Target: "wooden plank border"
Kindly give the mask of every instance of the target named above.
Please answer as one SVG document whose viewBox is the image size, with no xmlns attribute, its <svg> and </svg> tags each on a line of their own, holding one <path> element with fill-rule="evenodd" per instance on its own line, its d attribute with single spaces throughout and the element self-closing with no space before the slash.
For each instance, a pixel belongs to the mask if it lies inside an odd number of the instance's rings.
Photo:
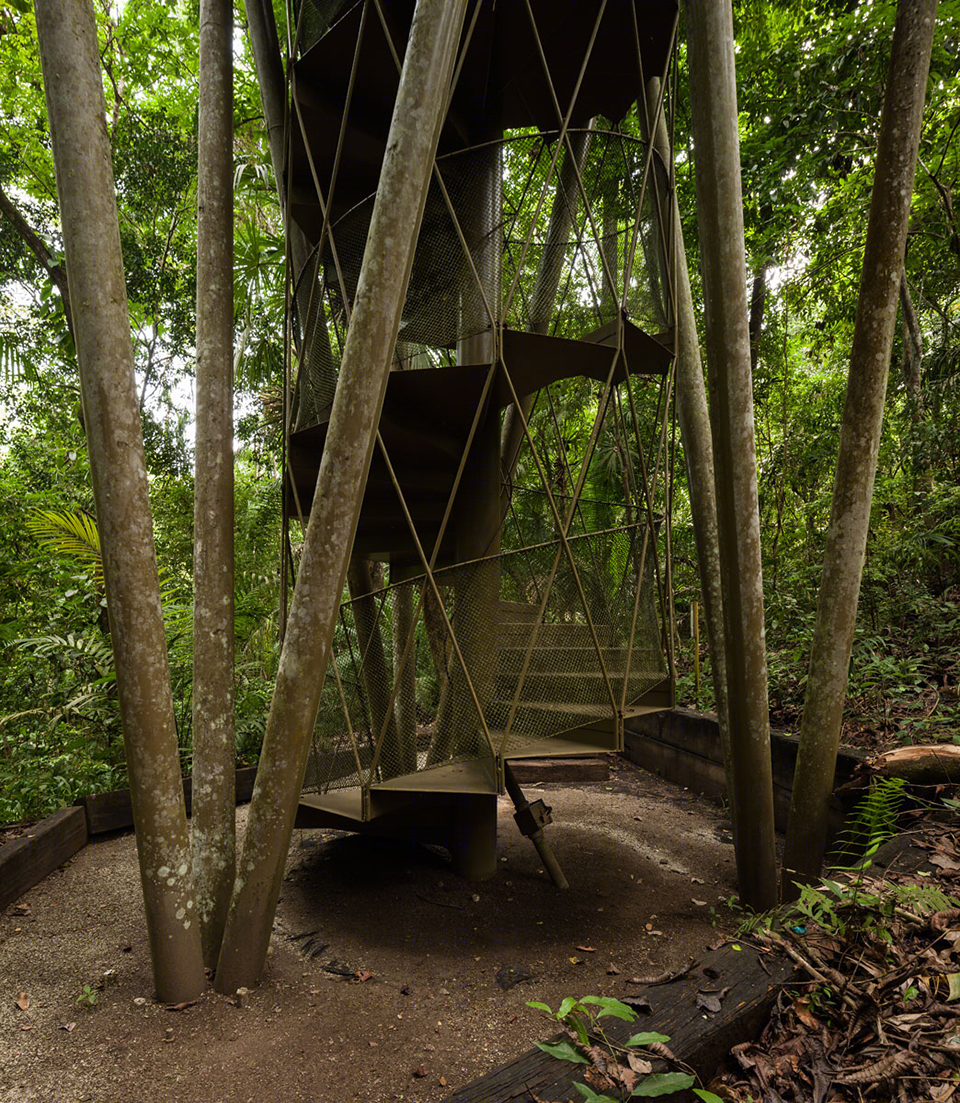
<svg viewBox="0 0 960 1103">
<path fill-rule="evenodd" d="M 733 1044 L 757 1036 L 780 989 L 793 976 L 794 966 L 784 957 L 770 953 L 762 954 L 747 944 L 735 942 L 706 953 L 698 966 L 685 977 L 665 985 L 644 987 L 637 991 L 618 993 L 619 997 L 646 998 L 653 1011 L 630 1024 L 611 1017 L 604 1018 L 604 1031 L 614 1043 L 622 1043 L 637 1031 L 654 1031 L 670 1036 L 670 1051 L 696 1071 L 704 1083 L 709 1081 Z M 572 1064 L 549 1056 L 538 1049 L 534 1049 L 469 1084 L 447 1098 L 446 1103 L 523 1103 L 534 1098 L 547 1100 L 576 1098 L 573 1082 L 583 1082 L 587 1066 Z M 696 1004 L 699 990 L 719 992 L 728 987 L 718 1012 L 712 1015 Z M 659 1097 L 666 1102 L 691 1099 L 690 1091 Z M 559 1034 L 553 1040 L 567 1037 Z"/>
<path fill-rule="evenodd" d="M 624 754 L 630 761 L 671 782 L 688 787 L 714 799 L 725 799 L 726 783 L 716 715 L 679 708 L 671 710 L 639 716 L 625 721 Z M 775 823 L 778 830 L 786 831 L 798 742 L 798 738 L 774 731 L 771 736 Z M 863 759 L 863 753 L 851 748 L 842 748 L 838 758 L 834 783 L 836 788 L 846 782 Z M 831 839 L 843 820 L 844 808 L 835 796 L 832 800 Z"/>
<path fill-rule="evenodd" d="M 112 831 L 128 829 L 133 826 L 133 815 L 129 789 L 124 789 L 82 797 L 79 802 L 86 814 L 87 830 L 91 836 Z M 256 775 L 256 767 L 236 769 L 236 803 L 245 803 L 250 800 Z M 191 812 L 192 781 L 188 778 L 183 778 L 187 815 Z"/>
<path fill-rule="evenodd" d="M 63 809 L 37 823 L 29 833 L 0 847 L 0 909 L 7 906 L 78 852 L 87 842 L 88 835 L 86 818 L 82 808 L 75 806 Z"/>
</svg>

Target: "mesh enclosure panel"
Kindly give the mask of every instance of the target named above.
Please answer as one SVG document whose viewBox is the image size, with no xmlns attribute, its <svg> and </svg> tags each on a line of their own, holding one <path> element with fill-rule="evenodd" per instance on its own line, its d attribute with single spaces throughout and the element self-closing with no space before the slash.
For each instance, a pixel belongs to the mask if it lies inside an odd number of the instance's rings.
<svg viewBox="0 0 960 1103">
<path fill-rule="evenodd" d="M 550 739 L 610 716 L 668 677 L 661 642 L 653 565 L 657 542 L 643 525 L 632 525 L 620 531 L 594 533 L 569 540 L 570 555 L 558 541 L 435 572 L 445 611 L 464 660 L 465 670 L 448 641 L 443 613 L 423 602 L 425 579 L 414 578 L 343 605 L 336 633 L 333 656 L 323 690 L 307 787 L 320 791 L 352 786 L 373 787 L 417 771 L 424 773 L 456 763 L 516 754 L 541 744 L 548 753 Z M 476 622 L 477 595 L 492 584 L 500 589 L 498 624 Z M 638 586 L 641 594 L 634 626 L 634 604 Z"/>
<path fill-rule="evenodd" d="M 405 367 L 437 367 L 454 363 L 457 343 L 488 328 L 491 322 L 577 340 L 613 319 L 622 305 L 636 325 L 655 332 L 665 325 L 658 250 L 653 234 L 649 193 L 638 216 L 646 148 L 641 141 L 615 131 L 580 132 L 558 148 L 557 134 L 525 134 L 440 158 L 428 193 L 398 338 L 398 358 Z M 373 195 L 336 220 L 329 239 L 304 270 L 294 295 L 293 330 L 299 365 L 300 409 L 297 428 L 328 418 L 349 307 L 353 302 L 374 203 Z M 551 233 L 551 218 L 563 207 L 572 212 L 562 239 Z M 582 152 L 579 179 L 571 148 Z"/>
<path fill-rule="evenodd" d="M 300 27 L 300 54 L 306 53 L 330 28 L 345 12 L 362 0 L 293 0 L 293 14 Z"/>
</svg>

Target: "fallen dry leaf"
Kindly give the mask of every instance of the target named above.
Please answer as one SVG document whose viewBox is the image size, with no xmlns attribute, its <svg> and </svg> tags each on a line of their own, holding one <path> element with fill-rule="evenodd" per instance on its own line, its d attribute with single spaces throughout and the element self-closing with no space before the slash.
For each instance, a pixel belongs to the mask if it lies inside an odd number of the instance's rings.
<svg viewBox="0 0 960 1103">
<path fill-rule="evenodd" d="M 185 1001 L 175 1004 L 169 1005 L 165 1005 L 165 1009 L 169 1011 L 181 1011 L 191 1006 L 193 1006 L 199 1003 L 199 999 L 194 999 L 189 1001 Z M 94 986 L 100 989 L 104 988 L 102 983 Z"/>
<path fill-rule="evenodd" d="M 19 1027 L 23 1031 L 29 1031 L 33 1029 L 33 1024 L 26 1024 Z"/>
<path fill-rule="evenodd" d="M 694 905 L 702 907 L 707 905 L 707 901 L 695 898 L 691 898 Z"/>
<path fill-rule="evenodd" d="M 696 1006 L 705 1010 L 711 1013 L 716 1013 L 720 1011 L 721 1007 L 720 999 L 716 995 L 702 992 L 698 992 L 696 998 Z"/>
<path fill-rule="evenodd" d="M 28 994 L 24 991 L 20 991 L 16 1000 L 16 1004 L 21 1010 L 26 1011 L 30 1005 L 30 1000 Z"/>
<path fill-rule="evenodd" d="M 638 1075 L 648 1075 L 652 1070 L 652 1064 L 648 1061 L 641 1058 L 633 1053 L 627 1053 L 627 1060 L 630 1068 Z"/>
<path fill-rule="evenodd" d="M 578 945 L 574 948 L 582 952 L 592 953 L 596 952 L 595 947 L 584 945 Z"/>
<path fill-rule="evenodd" d="M 76 1022 L 69 1022 L 62 1025 L 61 1029 L 69 1033 L 73 1032 L 76 1027 Z"/>
<path fill-rule="evenodd" d="M 423 1078 L 427 1075 L 425 1066 L 422 1064 L 415 1068 L 412 1072 L 413 1077 L 418 1078 Z"/>
<path fill-rule="evenodd" d="M 363 983 L 372 978 L 373 974 L 368 971 L 357 971 L 350 980 L 351 984 Z"/>
</svg>

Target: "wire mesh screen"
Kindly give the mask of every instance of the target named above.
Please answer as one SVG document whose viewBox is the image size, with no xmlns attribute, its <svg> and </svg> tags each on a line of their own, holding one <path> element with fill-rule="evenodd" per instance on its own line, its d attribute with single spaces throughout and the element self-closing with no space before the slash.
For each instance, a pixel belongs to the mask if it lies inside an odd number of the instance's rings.
<svg viewBox="0 0 960 1103">
<path fill-rule="evenodd" d="M 661 643 L 654 571 L 655 537 L 641 524 L 571 539 L 568 552 L 559 541 L 435 572 L 441 603 L 422 577 L 405 581 L 343 605 L 320 707 L 307 787 L 322 792 L 343 787 L 388 785 L 416 772 L 427 786 L 429 774 L 458 763 L 485 762 L 538 747 L 549 754 L 550 740 L 612 715 L 668 676 Z"/>
<path fill-rule="evenodd" d="M 457 343 L 496 324 L 575 339 L 584 337 L 615 317 L 621 305 L 639 327 L 657 332 L 665 326 L 660 260 L 650 213 L 650 187 L 640 212 L 646 150 L 644 143 L 618 131 L 573 131 L 562 144 L 556 134 L 525 134 L 440 158 L 429 189 L 398 337 L 397 358 L 407 367 L 436 367 L 454 363 Z M 350 308 L 354 297 L 374 203 L 373 195 L 342 216 L 304 270 L 294 296 L 293 325 L 300 375 L 299 429 L 328 417 Z"/>
<path fill-rule="evenodd" d="M 362 0 L 293 0 L 292 8 L 294 17 L 299 28 L 299 42 L 301 54 L 305 53 L 323 37 L 339 17 Z"/>
</svg>

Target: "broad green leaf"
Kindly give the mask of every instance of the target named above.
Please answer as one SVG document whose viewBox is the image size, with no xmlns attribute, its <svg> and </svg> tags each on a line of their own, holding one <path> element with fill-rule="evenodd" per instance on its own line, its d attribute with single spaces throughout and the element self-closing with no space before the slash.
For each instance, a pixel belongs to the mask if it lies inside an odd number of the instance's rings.
<svg viewBox="0 0 960 1103">
<path fill-rule="evenodd" d="M 634 1088 L 631 1097 L 653 1097 L 685 1090 L 693 1086 L 696 1079 L 694 1075 L 672 1072 L 670 1073 L 652 1074 L 644 1078 L 644 1080 Z"/>
<path fill-rule="evenodd" d="M 589 1059 L 579 1052 L 570 1041 L 563 1040 L 558 1042 L 552 1043 L 537 1041 L 536 1046 L 548 1054 L 556 1058 L 574 1063 L 590 1064 Z"/>
<path fill-rule="evenodd" d="M 552 1015 L 553 1013 L 550 1007 L 544 1003 L 535 1001 L 527 1001 L 526 1005 L 529 1007 L 540 1010 Z"/>
<path fill-rule="evenodd" d="M 598 1094 L 586 1085 L 576 1082 L 572 1085 L 587 1101 L 587 1103 L 618 1103 L 612 1096 Z"/>
<path fill-rule="evenodd" d="M 636 1012 L 628 1006 L 615 998 L 608 997 L 586 996 L 580 1000 L 581 1004 L 598 1006 L 602 1009 L 596 1018 L 601 1018 L 609 1014 L 625 1021 L 633 1021 L 638 1017 Z"/>
<path fill-rule="evenodd" d="M 723 1103 L 723 1099 L 715 1094 L 707 1090 L 694 1088 L 692 1092 L 704 1102 L 702 1103 Z"/>
<path fill-rule="evenodd" d="M 562 1001 L 557 1013 L 557 1019 L 564 1019 L 576 1005 L 578 1001 L 572 997 L 567 997 Z"/>
<path fill-rule="evenodd" d="M 628 1039 L 625 1044 L 629 1046 L 647 1046 L 654 1043 L 659 1043 L 664 1044 L 670 1041 L 670 1036 L 654 1032 L 640 1032 Z"/>
</svg>

